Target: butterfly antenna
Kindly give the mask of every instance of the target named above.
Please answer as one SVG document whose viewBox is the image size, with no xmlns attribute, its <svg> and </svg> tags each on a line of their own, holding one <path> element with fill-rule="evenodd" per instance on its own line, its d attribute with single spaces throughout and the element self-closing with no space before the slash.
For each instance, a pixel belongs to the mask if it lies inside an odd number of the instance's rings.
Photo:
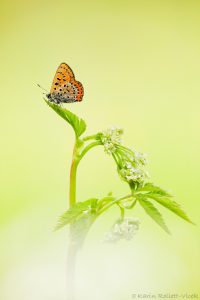
<svg viewBox="0 0 200 300">
<path fill-rule="evenodd" d="M 48 91 L 40 85 L 38 83 L 37 86 L 43 90 L 47 93 L 48 93 Z"/>
</svg>

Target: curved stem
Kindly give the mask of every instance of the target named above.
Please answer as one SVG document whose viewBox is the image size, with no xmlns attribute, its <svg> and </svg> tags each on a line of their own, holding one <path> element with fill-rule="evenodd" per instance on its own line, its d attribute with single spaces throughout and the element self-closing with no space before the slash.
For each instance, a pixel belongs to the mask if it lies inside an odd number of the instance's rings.
<svg viewBox="0 0 200 300">
<path fill-rule="evenodd" d="M 78 160 L 79 162 L 85 154 L 91 149 L 96 146 L 101 145 L 103 144 L 99 141 L 95 141 L 97 142 L 94 142 L 85 147 L 81 153 Z"/>
<path fill-rule="evenodd" d="M 116 146 L 118 147 L 116 148 L 119 148 L 126 152 L 128 152 L 132 155 L 134 155 L 134 152 L 130 149 L 120 144 Z"/>
<path fill-rule="evenodd" d="M 112 152 L 112 156 L 117 166 L 118 166 L 118 162 L 115 154 L 113 153 Z"/>
<path fill-rule="evenodd" d="M 77 168 L 80 161 L 87 152 L 91 149 L 96 146 L 101 145 L 101 142 L 97 141 L 90 144 L 85 147 L 79 155 L 78 152 L 79 149 L 78 144 L 78 140 L 75 144 L 73 152 L 73 157 L 70 172 L 70 189 L 69 193 L 70 203 L 70 207 L 74 204 L 76 203 L 76 178 Z"/>
<path fill-rule="evenodd" d="M 119 201 L 130 198 L 132 197 L 131 193 L 130 195 L 125 196 L 114 200 L 103 207 L 96 215 L 93 219 L 92 223 L 94 223 L 99 216 L 105 211 L 115 204 L 117 204 Z M 122 211 L 120 206 L 119 205 L 121 212 L 121 217 L 123 220 L 124 216 L 124 212 L 125 212 L 123 208 L 122 207 Z"/>
<path fill-rule="evenodd" d="M 109 203 L 106 205 L 98 212 L 97 217 L 109 208 L 120 201 L 123 200 L 130 198 L 134 197 L 133 196 L 132 194 L 125 196 L 114 200 Z"/>
</svg>

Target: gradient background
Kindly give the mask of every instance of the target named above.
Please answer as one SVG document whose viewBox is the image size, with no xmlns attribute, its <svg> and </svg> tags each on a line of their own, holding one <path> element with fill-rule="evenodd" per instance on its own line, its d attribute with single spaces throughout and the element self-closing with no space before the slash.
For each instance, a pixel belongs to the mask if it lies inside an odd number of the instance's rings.
<svg viewBox="0 0 200 300">
<path fill-rule="evenodd" d="M 149 158 L 149 170 L 153 181 L 164 188 L 172 190 L 176 200 L 180 202 L 194 222 L 198 223 L 200 206 L 199 201 L 199 190 L 200 144 L 199 137 L 200 85 L 200 1 L 73 1 L 1 1 L 0 20 L 1 42 L 1 70 L 0 74 L 1 90 L 0 128 L 1 132 L 1 159 L 0 220 L 1 224 L 0 267 L 0 300 L 64 300 L 66 288 L 65 278 L 67 239 L 66 229 L 55 234 L 52 230 L 59 215 L 66 209 L 68 200 L 68 177 L 72 148 L 73 132 L 42 100 L 42 91 L 35 85 L 39 83 L 49 90 L 57 65 L 63 61 L 68 63 L 86 90 L 83 103 L 67 106 L 74 112 L 87 120 L 89 134 L 114 124 L 125 128 L 124 143 L 146 153 Z M 139 206 L 129 214 L 140 218 L 141 228 L 133 241 L 115 246 L 100 244 L 104 233 L 118 215 L 116 209 L 100 218 L 91 231 L 77 262 L 77 299 L 89 299 L 130 300 L 133 293 L 198 293 L 200 273 L 199 261 L 200 255 L 199 249 L 200 237 L 199 227 L 190 225 L 166 210 L 161 209 L 173 235 L 168 237 L 144 212 Z M 78 179 L 78 200 L 85 200 L 92 196 L 102 197 L 110 191 L 122 196 L 128 188 L 117 176 L 114 164 L 100 149 L 94 149 L 80 165 Z"/>
</svg>

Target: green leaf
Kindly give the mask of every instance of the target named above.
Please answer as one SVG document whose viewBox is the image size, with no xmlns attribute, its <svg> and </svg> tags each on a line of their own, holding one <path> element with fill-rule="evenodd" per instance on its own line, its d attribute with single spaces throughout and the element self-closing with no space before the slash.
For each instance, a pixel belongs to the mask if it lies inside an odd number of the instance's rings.
<svg viewBox="0 0 200 300">
<path fill-rule="evenodd" d="M 169 193 L 158 186 L 157 186 L 152 183 L 147 183 L 142 187 L 138 188 L 137 191 L 147 192 L 151 192 L 158 195 L 163 196 L 171 197 L 173 196 L 169 194 Z"/>
<path fill-rule="evenodd" d="M 79 118 L 74 114 L 68 110 L 59 105 L 49 101 L 45 99 L 45 102 L 59 115 L 70 124 L 73 128 L 75 132 L 75 134 L 77 138 L 79 137 L 85 132 L 86 128 L 86 124 L 84 120 Z"/>
<path fill-rule="evenodd" d="M 166 197 L 159 197 L 158 195 L 151 193 L 147 194 L 146 193 L 146 197 L 150 198 L 154 200 L 160 204 L 174 213 L 183 219 L 189 222 L 190 223 L 194 224 L 189 218 L 178 203 Z"/>
<path fill-rule="evenodd" d="M 140 204 L 148 215 L 159 225 L 169 234 L 170 234 L 170 232 L 168 228 L 165 223 L 161 214 L 155 206 L 149 201 L 144 197 L 140 197 L 142 196 L 138 197 L 138 200 Z"/>
<path fill-rule="evenodd" d="M 70 208 L 62 215 L 60 217 L 58 221 L 58 223 L 55 229 L 56 230 L 61 228 L 65 226 L 66 225 L 73 223 L 77 220 L 78 217 L 87 213 L 88 212 L 92 212 L 92 213 L 96 211 L 96 209 L 95 209 L 97 205 L 98 199 L 94 198 L 92 198 L 85 201 L 77 203 Z"/>
</svg>

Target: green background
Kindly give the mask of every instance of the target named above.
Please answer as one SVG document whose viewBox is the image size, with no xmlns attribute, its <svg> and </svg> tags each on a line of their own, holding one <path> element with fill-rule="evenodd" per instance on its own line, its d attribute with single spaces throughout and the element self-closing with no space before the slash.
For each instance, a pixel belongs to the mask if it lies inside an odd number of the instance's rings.
<svg viewBox="0 0 200 300">
<path fill-rule="evenodd" d="M 40 84 L 49 90 L 57 65 L 64 61 L 70 65 L 76 76 L 84 85 L 85 95 L 82 103 L 68 104 L 68 108 L 87 121 L 89 134 L 112 125 L 119 125 L 125 129 L 124 140 L 126 145 L 148 154 L 149 164 L 148 168 L 153 181 L 166 189 L 170 189 L 195 223 L 199 221 L 199 158 L 200 144 L 199 139 L 200 83 L 200 1 L 194 1 L 65 1 L 14 1 L 1 1 L 0 19 L 1 47 L 0 81 L 1 85 L 0 101 L 1 159 L 0 220 L 1 224 L 0 269 L 0 299 L 5 300 L 64 300 L 66 289 L 65 274 L 66 270 L 67 230 L 52 232 L 57 218 L 67 207 L 68 203 L 69 168 L 73 143 L 73 131 L 44 103 L 42 92 L 35 84 Z M 199 227 L 188 224 L 168 211 L 161 209 L 173 234 L 169 237 L 148 217 L 139 206 L 129 214 L 140 219 L 140 230 L 132 242 L 115 245 L 106 245 L 99 242 L 118 214 L 114 209 L 95 224 L 79 257 L 77 265 L 77 299 L 97 299 L 122 300 L 131 299 L 131 295 L 136 293 L 198 293 L 200 272 L 199 265 Z M 92 196 L 102 197 L 110 191 L 122 196 L 128 189 L 117 176 L 114 164 L 101 148 L 92 151 L 81 163 L 78 176 L 78 198 L 83 201 Z"/>
</svg>

